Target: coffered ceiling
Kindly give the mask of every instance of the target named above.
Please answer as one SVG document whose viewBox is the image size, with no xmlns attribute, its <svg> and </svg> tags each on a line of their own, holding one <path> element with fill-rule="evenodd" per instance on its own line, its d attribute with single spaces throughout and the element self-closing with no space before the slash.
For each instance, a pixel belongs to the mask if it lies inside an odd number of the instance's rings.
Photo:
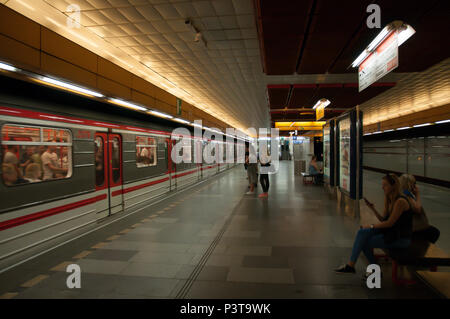
<svg viewBox="0 0 450 319">
<path fill-rule="evenodd" d="M 346 68 L 378 31 L 366 29 L 365 23 L 367 4 L 375 1 L 276 0 L 39 0 L 0 0 L 4 4 L 50 29 L 179 97 L 231 125 L 244 131 L 250 127 L 271 127 L 271 109 L 269 103 L 274 97 L 270 90 L 273 85 L 287 84 L 289 94 L 278 107 L 309 107 L 317 94 L 331 94 L 342 101 L 358 101 L 352 98 L 356 91 L 350 86 L 358 81 L 356 70 Z M 429 47 L 421 53 L 424 58 L 417 66 L 410 52 L 420 52 L 420 45 L 437 39 L 431 30 L 442 25 L 440 18 L 446 1 L 396 1 L 394 5 L 388 1 L 380 0 L 383 26 L 395 18 L 416 22 L 420 27 L 408 54 L 406 46 L 400 50 L 400 72 L 413 72 L 422 70 L 448 54 L 448 49 L 438 50 L 434 47 Z M 69 6 L 75 4 L 80 7 L 80 29 L 68 28 L 67 19 L 71 14 Z M 395 83 L 406 74 L 397 72 L 387 75 L 382 81 Z M 185 22 L 189 18 L 194 28 L 200 32 L 204 41 L 195 42 L 196 32 Z M 339 84 L 342 90 L 337 90 L 320 84 Z M 375 96 L 385 89 L 369 89 Z M 299 89 L 305 85 L 316 85 L 308 90 Z M 312 117 L 305 112 L 306 119 Z M 366 98 L 373 95 L 365 93 Z"/>
</svg>

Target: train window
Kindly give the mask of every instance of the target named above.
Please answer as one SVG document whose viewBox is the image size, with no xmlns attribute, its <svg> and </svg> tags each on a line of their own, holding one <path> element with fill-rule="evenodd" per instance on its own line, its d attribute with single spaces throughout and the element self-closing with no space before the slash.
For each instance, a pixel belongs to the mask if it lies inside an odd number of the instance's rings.
<svg viewBox="0 0 450 319">
<path fill-rule="evenodd" d="M 157 166 L 157 144 L 155 139 L 150 137 L 142 136 L 136 136 L 136 159 L 137 167 L 139 168 L 153 166 Z"/>
<path fill-rule="evenodd" d="M 34 183 L 51 180 L 70 178 L 72 174 L 72 139 L 70 131 L 64 129 L 7 124 L 2 127 L 1 133 L 2 155 L 2 178 L 5 185 L 12 186 L 22 184 Z"/>
<path fill-rule="evenodd" d="M 104 142 L 102 137 L 98 136 L 95 139 L 95 155 L 96 177 L 96 186 L 99 187 L 103 186 L 105 181 L 104 159 Z"/>
<path fill-rule="evenodd" d="M 112 159 L 112 172 L 113 182 L 117 184 L 120 180 L 120 174 L 121 176 L 120 167 L 120 141 L 118 137 L 114 137 L 112 141 L 112 155 L 111 153 Z"/>
</svg>

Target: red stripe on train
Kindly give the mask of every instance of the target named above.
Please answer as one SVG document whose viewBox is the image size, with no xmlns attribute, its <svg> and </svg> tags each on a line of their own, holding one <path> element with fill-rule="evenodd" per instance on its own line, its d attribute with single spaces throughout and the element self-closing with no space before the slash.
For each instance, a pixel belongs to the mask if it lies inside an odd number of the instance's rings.
<svg viewBox="0 0 450 319">
<path fill-rule="evenodd" d="M 168 177 L 162 179 L 150 182 L 132 187 L 125 189 L 112 192 L 112 197 L 116 196 L 134 191 L 150 186 L 170 180 L 169 179 Z"/>
<path fill-rule="evenodd" d="M 187 172 L 178 174 L 173 176 L 175 178 L 181 177 L 191 174 L 198 172 L 196 171 L 190 171 L 192 172 Z"/>
<path fill-rule="evenodd" d="M 73 209 L 78 208 L 106 199 L 108 195 L 105 194 L 73 203 L 53 208 L 36 213 L 31 214 L 12 219 L 6 221 L 0 222 L 0 231 L 15 227 L 20 225 L 38 220 L 44 218 L 62 213 Z"/>
</svg>

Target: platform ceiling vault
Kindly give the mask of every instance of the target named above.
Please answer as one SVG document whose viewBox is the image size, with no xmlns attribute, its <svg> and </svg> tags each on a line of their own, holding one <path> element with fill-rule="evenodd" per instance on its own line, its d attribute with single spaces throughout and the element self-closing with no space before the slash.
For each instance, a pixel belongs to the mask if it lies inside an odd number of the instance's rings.
<svg viewBox="0 0 450 319">
<path fill-rule="evenodd" d="M 346 68 L 376 33 L 364 26 L 367 4 L 375 1 L 276 0 L 212 0 L 208 1 L 190 0 L 0 0 L 7 6 L 86 48 L 179 97 L 231 125 L 245 131 L 248 127 L 270 127 L 271 121 L 285 119 L 310 120 L 314 117 L 309 113 L 291 115 L 287 112 L 281 114 L 279 109 L 311 108 L 315 98 L 328 92 L 340 102 L 335 108 L 352 107 L 361 100 L 350 95 L 355 95 L 356 71 Z M 377 1 L 384 8 L 383 25 L 399 15 L 403 15 L 414 23 L 428 27 L 417 33 L 417 39 L 409 45 L 410 51 L 421 52 L 418 43 L 435 41 L 437 36 L 430 31 L 432 27 L 438 27 L 443 23 L 439 19 L 440 9 L 445 1 L 430 0 L 425 3 L 421 1 L 396 1 L 394 5 L 386 1 Z M 414 55 L 406 54 L 406 46 L 400 50 L 400 72 L 417 72 L 440 59 L 439 50 L 432 46 L 423 52 L 426 63 L 414 64 Z M 66 23 L 71 3 L 81 8 L 81 29 L 68 29 Z M 195 32 L 184 22 L 189 18 L 207 43 L 195 42 Z M 394 83 L 405 74 L 397 72 L 384 77 L 383 82 Z M 382 86 L 364 94 L 366 99 L 381 93 L 390 86 Z M 338 85 L 340 89 L 332 86 L 324 87 L 319 84 Z M 337 115 L 330 109 L 329 116 Z"/>
</svg>

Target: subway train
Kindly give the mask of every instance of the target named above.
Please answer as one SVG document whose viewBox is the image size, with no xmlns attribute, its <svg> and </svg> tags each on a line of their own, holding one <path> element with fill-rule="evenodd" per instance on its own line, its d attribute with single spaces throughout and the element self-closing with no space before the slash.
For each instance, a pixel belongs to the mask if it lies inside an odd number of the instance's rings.
<svg viewBox="0 0 450 319">
<path fill-rule="evenodd" d="M 225 162 L 226 155 L 232 147 L 235 159 L 237 142 L 215 142 L 207 139 L 190 136 L 176 136 L 171 132 L 180 125 L 171 121 L 149 116 L 69 93 L 18 80 L 0 78 L 0 118 L 2 166 L 0 188 L 0 262 L 9 258 L 40 246 L 49 241 L 57 242 L 57 238 L 93 225 L 97 225 L 120 214 L 142 207 L 170 192 L 176 191 L 210 177 L 235 165 Z M 208 164 L 202 159 L 201 163 L 189 163 L 194 152 L 202 152 L 211 143 L 221 143 L 223 151 L 211 154 L 216 161 Z M 181 143 L 181 137 L 190 141 L 180 152 L 185 162 L 175 164 L 170 155 L 177 142 Z M 192 133 L 192 127 L 184 126 Z"/>
</svg>

